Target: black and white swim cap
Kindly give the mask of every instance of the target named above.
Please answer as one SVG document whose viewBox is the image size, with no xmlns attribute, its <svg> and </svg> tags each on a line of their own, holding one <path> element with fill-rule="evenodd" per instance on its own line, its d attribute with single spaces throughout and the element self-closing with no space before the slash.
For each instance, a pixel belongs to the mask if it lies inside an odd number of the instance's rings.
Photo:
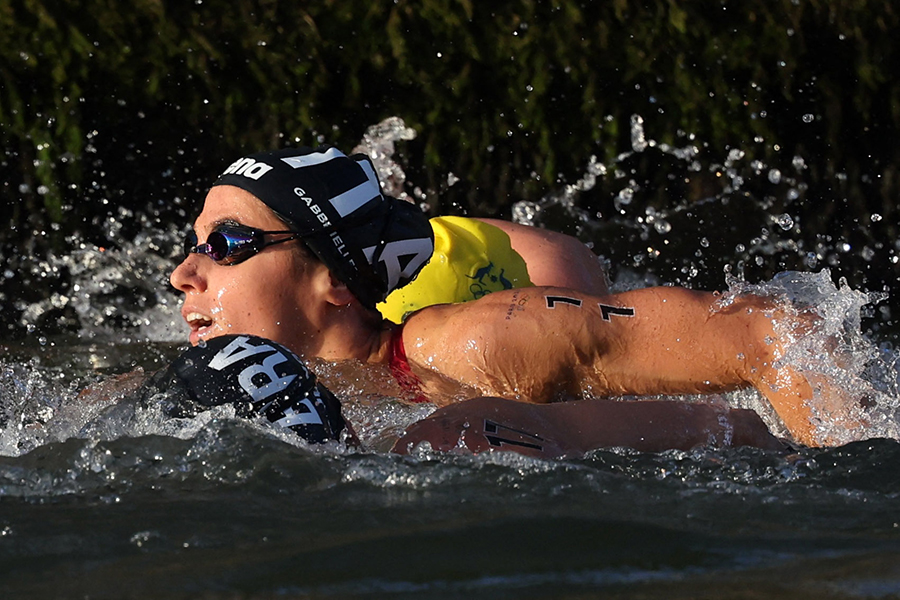
<svg viewBox="0 0 900 600">
<path fill-rule="evenodd" d="M 310 442 L 317 443 L 338 439 L 345 426 L 340 403 L 332 393 L 316 381 L 315 377 L 291 351 L 272 341 L 250 335 L 228 335 L 215 338 L 185 351 L 168 367 L 154 375 L 144 386 L 142 396 L 146 402 L 151 399 L 164 402 L 163 412 L 172 417 L 189 418 L 218 405 L 233 404 L 238 416 L 248 418 L 263 416 L 272 423 L 291 429 Z"/>
<path fill-rule="evenodd" d="M 359 154 L 348 157 L 335 148 L 324 146 L 315 149 L 304 147 L 251 154 L 235 161 L 212 185 L 232 185 L 250 192 L 293 226 L 306 244 L 364 305 L 372 308 L 392 291 L 411 281 L 432 255 L 434 243 L 433 232 L 425 215 L 414 204 L 383 195 L 373 164 L 367 156 Z"/>
</svg>

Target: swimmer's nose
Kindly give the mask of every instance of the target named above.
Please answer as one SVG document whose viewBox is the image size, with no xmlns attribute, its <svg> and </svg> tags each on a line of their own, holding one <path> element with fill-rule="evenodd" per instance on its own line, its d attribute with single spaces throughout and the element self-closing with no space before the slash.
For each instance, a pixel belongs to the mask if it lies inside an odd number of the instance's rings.
<svg viewBox="0 0 900 600">
<path fill-rule="evenodd" d="M 198 265 L 199 259 L 205 258 L 198 254 L 190 254 L 174 269 L 170 276 L 170 282 L 173 287 L 180 291 L 185 293 L 194 292 L 201 292 L 205 290 L 207 286 L 206 278 L 199 272 Z"/>
</svg>

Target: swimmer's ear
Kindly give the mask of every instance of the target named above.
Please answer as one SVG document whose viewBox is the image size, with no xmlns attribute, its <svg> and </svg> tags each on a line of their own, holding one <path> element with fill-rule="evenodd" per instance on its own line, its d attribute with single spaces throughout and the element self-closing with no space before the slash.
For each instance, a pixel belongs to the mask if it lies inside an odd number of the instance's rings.
<svg viewBox="0 0 900 600">
<path fill-rule="evenodd" d="M 346 306 L 357 300 L 355 296 L 350 292 L 349 288 L 329 271 L 330 283 L 330 287 L 327 294 L 327 300 L 332 304 L 339 306 Z"/>
</svg>

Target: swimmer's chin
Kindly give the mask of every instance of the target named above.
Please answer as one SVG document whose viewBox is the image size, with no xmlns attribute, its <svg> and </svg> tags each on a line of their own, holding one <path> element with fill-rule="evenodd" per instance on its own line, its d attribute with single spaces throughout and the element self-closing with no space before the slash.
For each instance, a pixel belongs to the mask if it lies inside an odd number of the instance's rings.
<svg viewBox="0 0 900 600">
<path fill-rule="evenodd" d="M 264 337 L 264 333 L 246 331 L 224 328 L 216 324 L 213 324 L 208 326 L 192 329 L 189 335 L 189 341 L 192 346 L 196 346 L 207 341 L 220 336 L 232 334 L 249 335 Z"/>
<path fill-rule="evenodd" d="M 189 336 L 189 340 L 192 346 L 196 346 L 201 343 L 224 334 L 219 328 L 214 325 L 213 326 L 203 327 L 196 329 L 192 329 Z"/>
</svg>

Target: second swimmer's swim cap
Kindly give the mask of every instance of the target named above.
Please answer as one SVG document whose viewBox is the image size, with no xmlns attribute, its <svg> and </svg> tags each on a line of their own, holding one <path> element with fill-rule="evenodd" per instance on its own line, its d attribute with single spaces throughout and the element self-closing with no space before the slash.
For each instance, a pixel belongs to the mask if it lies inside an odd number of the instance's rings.
<svg viewBox="0 0 900 600">
<path fill-rule="evenodd" d="M 289 428 L 311 443 L 319 443 L 339 439 L 345 424 L 338 399 L 317 381 L 315 377 L 289 349 L 269 340 L 251 335 L 228 335 L 214 338 L 185 351 L 165 369 L 155 374 L 144 384 L 141 395 L 145 402 L 161 402 L 167 417 L 190 418 L 215 406 L 232 404 L 238 417 L 250 418 L 261 416 L 280 427 Z"/>
<path fill-rule="evenodd" d="M 348 157 L 335 148 L 323 146 L 316 149 L 304 147 L 257 153 L 241 158 L 228 167 L 213 185 L 232 185 L 248 191 L 293 225 L 294 230 L 300 233 L 305 243 L 363 304 L 372 309 L 392 291 L 410 282 L 433 254 L 433 233 L 426 217 L 418 207 L 410 203 L 383 195 L 375 170 L 369 158 L 361 154 Z"/>
</svg>

